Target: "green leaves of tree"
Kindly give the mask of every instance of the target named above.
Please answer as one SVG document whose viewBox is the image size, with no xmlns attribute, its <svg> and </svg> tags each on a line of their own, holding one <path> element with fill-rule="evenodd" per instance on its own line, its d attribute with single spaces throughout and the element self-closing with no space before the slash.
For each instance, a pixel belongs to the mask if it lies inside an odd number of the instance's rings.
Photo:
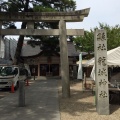
<svg viewBox="0 0 120 120">
<path fill-rule="evenodd" d="M 81 51 L 87 52 L 89 54 L 93 52 L 94 52 L 94 30 L 97 29 L 105 29 L 107 32 L 107 49 L 110 50 L 119 46 L 120 46 L 120 25 L 110 26 L 106 24 L 100 23 L 99 22 L 99 26 L 94 28 L 89 31 L 85 31 L 84 36 L 81 36 L 74 38 L 74 41 L 76 45 L 76 49 L 80 50 Z"/>
</svg>

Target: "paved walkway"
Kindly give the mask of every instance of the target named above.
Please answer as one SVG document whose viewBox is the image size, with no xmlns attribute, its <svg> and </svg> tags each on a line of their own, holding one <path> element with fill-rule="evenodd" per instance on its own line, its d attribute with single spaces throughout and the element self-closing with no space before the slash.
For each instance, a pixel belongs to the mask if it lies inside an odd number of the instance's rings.
<svg viewBox="0 0 120 120">
<path fill-rule="evenodd" d="M 1 99 L 0 100 L 0 120 L 60 120 L 59 106 L 58 95 L 57 79 L 51 79 L 49 80 L 35 80 L 35 82 L 30 85 L 25 87 L 25 107 L 19 107 L 18 97 L 19 95 L 19 91 L 18 89 L 15 93 L 11 93 L 5 97 Z"/>
</svg>

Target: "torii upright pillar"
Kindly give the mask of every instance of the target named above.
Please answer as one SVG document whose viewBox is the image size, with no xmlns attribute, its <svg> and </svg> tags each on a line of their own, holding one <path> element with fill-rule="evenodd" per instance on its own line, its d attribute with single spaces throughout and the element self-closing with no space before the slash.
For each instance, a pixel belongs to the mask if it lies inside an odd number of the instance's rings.
<svg viewBox="0 0 120 120">
<path fill-rule="evenodd" d="M 60 42 L 59 40 L 60 44 L 60 51 L 61 65 L 61 70 L 62 84 L 62 91 L 63 95 L 62 93 L 63 98 L 67 98 L 70 97 L 70 90 L 69 75 L 69 70 L 68 55 L 68 50 L 67 43 L 67 39 L 66 34 L 67 36 L 66 29 L 66 22 L 64 20 L 60 20 L 59 23 L 59 32 Z"/>
</svg>

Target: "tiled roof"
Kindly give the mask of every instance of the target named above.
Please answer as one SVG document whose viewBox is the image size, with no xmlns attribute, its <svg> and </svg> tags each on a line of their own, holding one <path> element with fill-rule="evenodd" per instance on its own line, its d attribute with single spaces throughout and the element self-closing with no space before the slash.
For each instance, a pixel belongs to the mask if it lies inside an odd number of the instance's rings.
<svg viewBox="0 0 120 120">
<path fill-rule="evenodd" d="M 79 52 L 77 52 L 73 43 L 74 42 L 67 42 L 68 44 L 68 56 L 79 56 Z"/>
<path fill-rule="evenodd" d="M 21 55 L 22 57 L 33 56 L 39 54 L 41 52 L 40 47 L 41 46 L 37 46 L 33 47 L 29 45 L 25 44 L 27 45 L 24 45 L 22 48 Z"/>
<path fill-rule="evenodd" d="M 31 46 L 26 44 L 26 45 L 23 46 L 21 56 L 24 57 L 30 56 L 34 56 L 40 53 L 41 52 L 43 51 L 40 50 L 40 46 L 31 47 Z M 74 56 L 78 56 L 79 54 L 79 52 L 77 52 L 73 43 L 72 42 L 68 42 L 68 56 L 72 56 L 70 57 Z"/>
</svg>

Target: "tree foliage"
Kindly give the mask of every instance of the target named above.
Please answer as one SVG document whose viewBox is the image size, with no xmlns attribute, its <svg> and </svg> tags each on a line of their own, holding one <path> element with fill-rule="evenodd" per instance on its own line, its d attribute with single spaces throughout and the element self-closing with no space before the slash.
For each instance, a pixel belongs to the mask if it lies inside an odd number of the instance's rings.
<svg viewBox="0 0 120 120">
<path fill-rule="evenodd" d="M 96 29 L 105 29 L 107 32 L 107 49 L 110 50 L 115 48 L 119 46 L 120 46 L 120 25 L 111 26 L 106 24 L 100 23 L 99 22 L 99 27 Z"/>
<path fill-rule="evenodd" d="M 76 45 L 76 49 L 82 51 L 87 52 L 89 57 L 90 53 L 93 53 L 94 51 L 94 31 L 97 29 L 105 29 L 107 33 L 107 49 L 110 50 L 115 48 L 119 46 L 120 46 L 120 26 L 118 25 L 112 26 L 112 27 L 106 24 L 100 23 L 99 22 L 99 26 L 94 28 L 89 31 L 85 31 L 84 36 L 81 36 L 74 38 L 74 42 Z"/>
<path fill-rule="evenodd" d="M 85 31 L 84 34 L 84 36 L 80 36 L 75 38 L 74 41 L 76 45 L 76 49 L 80 49 L 78 50 L 83 51 L 90 53 L 93 52 L 94 48 L 93 45 L 94 47 L 94 37 L 92 29 L 89 33 L 89 31 Z"/>
<path fill-rule="evenodd" d="M 61 11 L 74 11 L 76 7 L 76 2 L 73 0 L 41 0 L 1 0 L 0 3 L 0 5 L 1 11 L 14 12 L 44 12 Z M 56 47 L 57 46 L 55 50 L 59 50 L 58 47 L 58 42 L 56 42 L 56 38 L 58 41 L 58 38 L 54 37 L 53 36 L 51 41 L 50 39 L 52 38 L 47 36 L 27 36 L 34 40 L 38 39 L 37 40 L 41 41 L 36 43 L 40 43 L 40 45 L 42 49 L 46 49 L 48 46 L 52 52 L 53 47 L 52 49 L 53 44 L 51 44 L 49 42 L 53 43 L 56 43 Z M 17 47 L 16 51 L 15 56 L 14 64 L 18 64 L 18 63 L 20 60 L 20 56 L 23 43 L 24 39 L 24 36 L 19 36 Z M 39 29 L 54 28 L 52 29 L 58 28 L 58 22 L 54 23 L 39 22 L 35 22 L 35 28 Z M 16 25 L 15 27 L 15 22 L 8 22 L 4 21 L 4 26 L 5 28 L 16 29 L 17 27 Z M 22 22 L 21 27 L 21 29 L 26 29 L 27 22 Z M 32 45 L 33 44 L 34 46 L 35 42 L 30 41 L 32 42 L 28 42 Z M 46 44 L 46 40 L 47 42 L 49 40 L 48 44 L 49 43 L 50 44 L 49 46 Z M 55 48 L 55 45 L 54 46 Z"/>
</svg>

